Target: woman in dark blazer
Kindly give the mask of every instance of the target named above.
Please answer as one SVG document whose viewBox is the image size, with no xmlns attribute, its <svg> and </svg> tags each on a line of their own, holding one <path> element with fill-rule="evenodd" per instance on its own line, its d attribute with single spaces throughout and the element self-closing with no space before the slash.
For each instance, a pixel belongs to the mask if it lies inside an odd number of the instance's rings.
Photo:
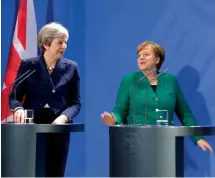
<svg viewBox="0 0 215 178">
<path fill-rule="evenodd" d="M 18 71 L 17 78 L 24 74 L 27 71 L 35 71 L 28 78 L 18 85 L 15 84 L 9 99 L 9 104 L 14 113 L 14 121 L 17 123 L 24 123 L 24 109 L 34 109 L 34 123 L 39 124 L 64 124 L 72 121 L 74 117 L 76 117 L 81 108 L 80 93 L 80 78 L 77 63 L 71 60 L 64 58 L 63 55 L 67 47 L 67 41 L 69 37 L 68 31 L 60 24 L 54 22 L 44 26 L 40 31 L 38 35 L 38 45 L 43 52 L 40 56 L 28 59 L 23 59 Z M 46 170 L 46 176 L 51 177 L 63 177 L 69 145 L 69 134 L 65 134 L 59 135 L 51 134 L 47 136 Z"/>
<path fill-rule="evenodd" d="M 138 59 L 137 61 L 140 72 L 137 72 L 125 75 L 122 80 L 120 86 L 118 93 L 116 104 L 111 113 L 106 112 L 102 113 L 101 117 L 104 124 L 108 125 L 121 124 L 136 124 L 155 125 L 158 119 L 158 112 L 156 111 L 163 110 L 168 111 L 168 121 L 170 126 L 173 122 L 173 116 L 174 112 L 176 113 L 181 122 L 185 126 L 195 126 L 196 124 L 194 117 L 185 99 L 175 76 L 167 73 L 160 73 L 159 71 L 164 61 L 165 57 L 165 53 L 163 48 L 159 45 L 152 42 L 146 41 L 139 45 L 137 49 Z M 200 136 L 192 137 L 193 141 L 204 151 L 208 149 L 212 154 L 213 152 L 211 146 Z"/>
</svg>

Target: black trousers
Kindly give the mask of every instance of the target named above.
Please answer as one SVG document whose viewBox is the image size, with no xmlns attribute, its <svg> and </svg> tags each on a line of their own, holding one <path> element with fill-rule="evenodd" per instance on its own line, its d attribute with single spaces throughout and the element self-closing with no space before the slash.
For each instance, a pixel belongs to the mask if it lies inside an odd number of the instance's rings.
<svg viewBox="0 0 215 178">
<path fill-rule="evenodd" d="M 49 134 L 45 134 L 45 143 L 46 147 L 45 154 L 45 177 L 64 177 L 64 175 L 66 164 L 69 147 L 70 138 L 70 134 L 68 133 L 47 133 Z M 39 124 L 50 124 L 55 120 L 57 116 L 53 113 L 51 109 L 47 108 L 44 108 L 40 115 L 36 117 L 35 116 L 34 123 Z"/>
</svg>

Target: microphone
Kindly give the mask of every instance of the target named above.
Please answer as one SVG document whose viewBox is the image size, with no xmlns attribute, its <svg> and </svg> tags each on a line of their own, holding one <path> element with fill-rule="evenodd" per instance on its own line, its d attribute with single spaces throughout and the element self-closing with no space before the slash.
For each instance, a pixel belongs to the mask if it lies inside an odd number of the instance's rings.
<svg viewBox="0 0 215 178">
<path fill-rule="evenodd" d="M 11 83 L 8 88 L 8 104 L 6 108 L 6 124 L 8 120 L 8 113 L 9 99 L 11 87 L 13 86 L 14 82 L 15 83 L 20 79 L 26 75 L 31 71 L 29 70 L 27 71 L 17 78 L 16 79 L 16 80 Z"/>
<path fill-rule="evenodd" d="M 22 82 L 33 74 L 36 70 L 34 70 L 30 72 L 25 72 L 27 73 L 24 78 L 19 81 L 14 87 L 14 100 L 16 100 L 16 92 L 17 88 Z M 19 79 L 23 77 L 23 74 L 22 77 L 20 75 Z M 9 101 L 9 97 L 8 96 L 8 101 Z M 30 70 L 29 69 L 29 71 L 30 71 Z M 17 80 L 16 79 L 16 81 L 17 81 Z M 10 95 L 9 94 L 9 96 L 10 96 Z M 7 114 L 8 116 L 8 113 Z M 9 102 L 8 102 L 8 103 L 9 103 Z"/>
<path fill-rule="evenodd" d="M 153 81 L 157 80 L 157 78 L 168 70 L 168 68 L 166 69 L 157 75 L 155 78 L 151 79 L 149 83 L 153 82 Z"/>
<path fill-rule="evenodd" d="M 149 85 L 147 85 L 146 92 L 146 96 L 145 100 L 146 98 L 145 105 L 145 118 L 144 116 L 145 125 L 147 125 L 146 122 L 147 117 L 146 119 L 147 115 L 148 103 L 148 89 Z M 154 81 L 156 81 L 159 77 L 160 76 L 168 70 L 168 68 L 166 69 L 157 75 L 157 76 L 150 80 L 148 84 L 149 84 Z"/>
<path fill-rule="evenodd" d="M 136 92 L 137 86 L 142 79 L 143 79 L 156 70 L 158 69 L 155 68 L 153 69 L 149 72 L 146 74 L 143 73 L 143 76 L 137 81 L 136 86 L 134 90 L 134 111 L 133 124 L 136 124 Z"/>
<path fill-rule="evenodd" d="M 145 74 L 138 80 L 137 84 L 144 78 L 146 77 L 154 71 L 158 69 L 155 68 L 153 69 L 149 72 L 146 74 L 142 73 Z"/>
</svg>

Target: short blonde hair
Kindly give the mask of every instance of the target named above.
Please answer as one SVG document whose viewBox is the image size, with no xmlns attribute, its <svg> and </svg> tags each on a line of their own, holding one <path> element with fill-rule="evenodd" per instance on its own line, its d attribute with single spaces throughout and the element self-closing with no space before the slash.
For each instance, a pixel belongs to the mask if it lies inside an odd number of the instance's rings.
<svg viewBox="0 0 215 178">
<path fill-rule="evenodd" d="M 144 42 L 139 45 L 138 44 L 137 50 L 137 54 L 145 48 L 145 47 L 150 46 L 151 46 L 153 50 L 155 55 L 160 58 L 160 60 L 156 67 L 157 67 L 158 71 L 160 69 L 165 59 L 165 52 L 163 48 L 158 44 L 155 43 L 151 41 L 146 41 Z"/>
<path fill-rule="evenodd" d="M 55 22 L 50 22 L 52 23 L 49 23 L 42 27 L 40 31 L 39 32 L 37 40 L 38 41 L 38 45 L 41 50 L 45 51 L 45 49 L 43 45 L 49 45 L 47 46 L 51 45 L 52 41 L 56 38 L 62 38 L 62 37 L 67 39 L 69 38 L 69 34 L 67 29 L 60 24 Z"/>
</svg>

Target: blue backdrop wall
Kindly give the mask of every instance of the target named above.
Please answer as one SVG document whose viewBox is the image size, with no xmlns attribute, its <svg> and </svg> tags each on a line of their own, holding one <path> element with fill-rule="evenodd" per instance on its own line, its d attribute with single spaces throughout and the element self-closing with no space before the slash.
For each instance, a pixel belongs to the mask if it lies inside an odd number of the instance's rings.
<svg viewBox="0 0 215 178">
<path fill-rule="evenodd" d="M 39 0 L 35 0 L 34 3 L 38 30 L 48 21 L 53 20 L 61 23 L 70 31 L 70 37 L 67 50 L 65 54 L 66 58 L 74 59 L 79 65 L 81 77 L 81 91 L 83 107 L 81 112 L 74 122 L 84 122 L 86 126 L 85 133 L 80 133 L 72 134 L 71 141 L 71 145 L 66 172 L 66 176 L 108 176 L 109 163 L 108 142 L 108 128 L 101 123 L 100 117 L 100 113 L 106 110 L 110 111 L 115 103 L 117 90 L 122 77 L 126 73 L 133 72 L 138 70 L 136 62 L 137 58 L 136 53 L 136 46 L 147 39 L 161 44 L 164 48 L 166 52 L 166 59 L 162 69 L 168 68 L 170 72 L 176 75 L 199 125 L 208 125 L 215 124 L 215 106 L 214 99 L 215 83 L 213 70 L 215 69 L 215 42 L 214 38 L 215 30 L 215 0 L 209 0 L 205 1 L 199 0 L 131 0 Z M 215 157 L 203 152 L 197 147 L 193 145 L 188 137 L 185 146 L 185 156 L 186 176 L 215 176 Z M 2 68 L 1 73 L 3 82 L 6 66 L 14 29 L 19 0 L 4 0 L 2 3 L 2 49 L 1 64 Z M 207 138 L 215 150 L 215 137 L 212 136 Z M 179 124 L 176 118 L 176 123 Z"/>
</svg>

